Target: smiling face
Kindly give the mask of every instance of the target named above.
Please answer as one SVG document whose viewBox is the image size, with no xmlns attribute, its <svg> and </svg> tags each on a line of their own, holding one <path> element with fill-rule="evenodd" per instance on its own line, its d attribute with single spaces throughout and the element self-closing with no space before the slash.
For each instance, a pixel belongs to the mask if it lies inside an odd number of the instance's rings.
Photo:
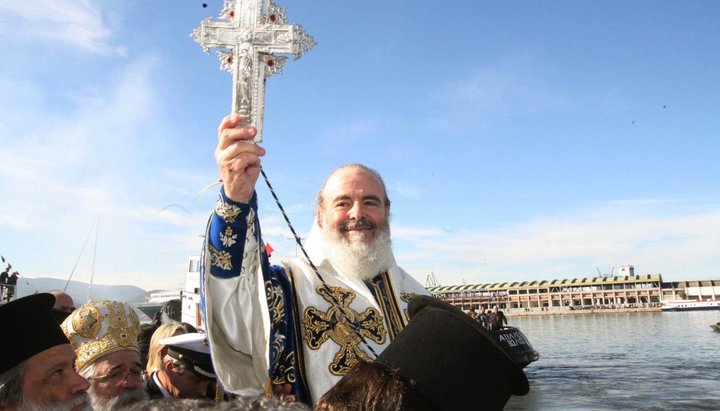
<svg viewBox="0 0 720 411">
<path fill-rule="evenodd" d="M 75 352 L 70 344 L 61 344 L 41 352 L 27 360 L 22 383 L 24 402 L 30 402 L 44 408 L 73 405 L 72 410 L 87 409 L 89 402 L 86 391 L 89 387 L 89 383 L 75 371 Z"/>
<path fill-rule="evenodd" d="M 382 272 L 387 271 L 393 262 L 390 238 L 389 219 L 390 202 L 387 197 L 384 185 L 376 172 L 359 165 L 349 165 L 336 170 L 329 178 L 318 197 L 317 224 L 322 234 L 324 254 L 334 267 L 336 272 L 348 277 L 364 280 L 371 278 Z"/>
<path fill-rule="evenodd" d="M 347 243 L 359 242 L 369 244 L 376 238 L 379 232 L 388 226 L 389 206 L 384 186 L 376 175 L 360 166 L 353 165 L 338 169 L 332 174 L 326 183 L 321 193 L 317 215 L 317 224 L 326 232 L 331 232 L 340 237 Z"/>
</svg>

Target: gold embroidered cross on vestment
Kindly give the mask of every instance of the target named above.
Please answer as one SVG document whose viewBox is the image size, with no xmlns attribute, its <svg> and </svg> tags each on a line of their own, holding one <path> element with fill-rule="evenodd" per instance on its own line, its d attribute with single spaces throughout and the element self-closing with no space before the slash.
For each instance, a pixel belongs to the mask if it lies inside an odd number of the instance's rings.
<svg viewBox="0 0 720 411">
<path fill-rule="evenodd" d="M 368 338 L 382 345 L 387 337 L 380 313 L 374 307 L 368 307 L 361 314 L 349 307 L 355 297 L 355 293 L 341 287 L 331 287 L 319 286 L 316 291 L 327 301 L 333 304 L 325 313 L 312 306 L 305 309 L 303 322 L 305 330 L 305 340 L 309 347 L 315 350 L 319 349 L 324 342 L 331 338 L 341 348 L 335 355 L 329 367 L 330 372 L 334 375 L 340 376 L 344 375 L 353 367 L 359 363 L 359 359 L 367 361 L 373 361 L 359 346 L 361 339 L 352 329 L 348 322 L 352 323 L 363 338 Z M 334 305 L 336 301 L 340 303 L 340 307 Z"/>
</svg>

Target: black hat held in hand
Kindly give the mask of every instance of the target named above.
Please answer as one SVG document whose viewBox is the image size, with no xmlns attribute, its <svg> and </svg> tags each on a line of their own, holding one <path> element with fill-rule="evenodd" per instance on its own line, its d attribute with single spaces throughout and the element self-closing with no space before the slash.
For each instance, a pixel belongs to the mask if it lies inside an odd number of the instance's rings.
<svg viewBox="0 0 720 411">
<path fill-rule="evenodd" d="M 529 390 L 528 381 L 522 369 L 515 363 L 490 334 L 458 308 L 432 297 L 418 296 L 411 300 L 408 307 L 410 322 L 398 336 L 379 356 L 376 361 L 393 369 L 436 407 L 441 410 L 465 410 L 469 409 L 502 410 L 511 395 L 525 395 Z"/>
</svg>

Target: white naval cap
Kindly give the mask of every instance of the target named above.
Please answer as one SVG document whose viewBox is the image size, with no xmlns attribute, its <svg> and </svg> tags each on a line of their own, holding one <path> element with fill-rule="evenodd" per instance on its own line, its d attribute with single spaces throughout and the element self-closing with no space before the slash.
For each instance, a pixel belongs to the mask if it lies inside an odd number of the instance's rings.
<svg viewBox="0 0 720 411">
<path fill-rule="evenodd" d="M 183 348 L 197 352 L 207 354 L 211 353 L 208 343 L 206 334 L 198 333 L 187 333 L 165 338 L 160 340 L 159 343 L 165 345 Z"/>
<path fill-rule="evenodd" d="M 211 358 L 211 354 L 206 335 L 199 333 L 188 333 L 162 339 L 158 342 L 168 347 L 168 355 L 190 366 L 193 372 L 207 378 L 216 378 Z"/>
</svg>

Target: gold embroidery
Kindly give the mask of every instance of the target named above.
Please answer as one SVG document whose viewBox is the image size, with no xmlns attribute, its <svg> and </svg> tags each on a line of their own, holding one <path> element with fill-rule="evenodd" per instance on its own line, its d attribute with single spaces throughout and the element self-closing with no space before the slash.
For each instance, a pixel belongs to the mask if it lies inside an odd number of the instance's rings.
<svg viewBox="0 0 720 411">
<path fill-rule="evenodd" d="M 295 353 L 291 351 L 284 355 L 278 367 L 278 375 L 274 378 L 272 382 L 276 385 L 288 383 L 292 383 L 296 382 L 295 365 Z"/>
<path fill-rule="evenodd" d="M 234 223 L 236 218 L 241 214 L 242 210 L 240 207 L 230 204 L 225 203 L 221 196 L 216 203 L 215 211 L 219 217 L 223 218 L 224 221 L 229 224 Z"/>
<path fill-rule="evenodd" d="M 298 346 L 297 350 L 286 353 L 288 359 L 287 363 L 293 366 L 287 368 L 287 380 L 291 382 L 301 381 L 304 385 L 307 380 L 306 371 L 306 366 L 303 347 L 302 349 L 302 326 L 293 327 L 295 335 L 293 336 Z M 292 297 L 289 301 L 291 302 L 290 308 L 294 318 L 300 318 L 298 302 L 297 289 L 292 271 L 288 266 L 283 264 L 282 269 L 290 282 L 292 293 Z"/>
<path fill-rule="evenodd" d="M 275 325 L 279 324 L 284 318 L 284 293 L 279 285 L 275 284 L 275 285 L 269 280 L 265 282 L 266 294 L 266 300 L 267 298 L 271 323 Z"/>
<path fill-rule="evenodd" d="M 420 294 L 414 293 L 401 292 L 400 295 L 400 299 L 405 302 L 408 303 L 413 299 L 419 295 Z M 407 306 L 404 310 L 403 308 L 403 313 L 405 317 L 406 322 L 410 320 L 409 312 L 408 311 Z"/>
<path fill-rule="evenodd" d="M 331 287 L 319 286 L 316 291 L 326 300 L 332 304 L 337 300 L 342 307 L 332 306 L 325 313 L 313 307 L 305 308 L 303 324 L 306 331 L 304 339 L 310 348 L 316 350 L 329 338 L 339 345 L 340 349 L 335 355 L 332 362 L 329 366 L 329 371 L 334 375 L 340 376 L 344 375 L 362 359 L 366 361 L 372 361 L 368 356 L 359 346 L 361 339 L 352 329 L 348 322 L 352 323 L 362 336 L 370 339 L 379 344 L 384 344 L 386 337 L 386 331 L 383 326 L 380 314 L 375 308 L 369 306 L 363 313 L 358 313 L 349 306 L 355 297 L 355 292 L 339 287 Z"/>
<path fill-rule="evenodd" d="M 115 352 L 125 350 L 131 350 L 139 352 L 137 338 L 139 330 L 139 320 L 136 313 L 128 304 L 115 301 L 94 301 L 86 304 L 74 312 L 62 323 L 61 327 L 75 350 L 77 358 L 75 362 L 77 370 L 81 371 L 92 364 L 102 356 Z"/>
<path fill-rule="evenodd" d="M 102 325 L 103 317 L 98 308 L 92 305 L 87 305 L 77 310 L 77 314 L 72 316 L 72 326 L 80 337 L 92 339 L 96 337 Z"/>
<path fill-rule="evenodd" d="M 372 287 L 371 290 L 382 311 L 383 316 L 389 335 L 391 341 L 395 339 L 397 334 L 405 327 L 407 320 L 403 321 L 400 308 L 391 282 L 388 273 L 385 272 L 378 275 L 374 278 L 366 282 Z"/>
<path fill-rule="evenodd" d="M 221 251 L 216 249 L 210 245 L 207 245 L 210 251 L 211 259 L 211 265 L 216 266 L 224 270 L 232 270 L 231 254 L 226 251 Z"/>
<path fill-rule="evenodd" d="M 224 233 L 220 234 L 220 239 L 224 247 L 230 247 L 234 244 L 236 243 L 237 236 L 238 235 L 233 232 L 232 228 L 228 226 L 226 228 Z"/>
<path fill-rule="evenodd" d="M 407 303 L 408 303 L 414 298 L 418 296 L 420 294 L 414 293 L 401 292 L 400 295 L 401 300 Z"/>
<path fill-rule="evenodd" d="M 111 303 L 106 303 L 109 316 L 109 323 L 107 328 L 107 332 L 118 346 L 122 347 L 126 347 L 132 344 L 138 344 L 137 340 L 137 336 L 139 329 L 139 321 L 134 310 L 131 309 L 125 314 L 125 306 L 120 303 L 113 304 Z M 133 328 L 130 324 L 138 324 L 138 328 Z"/>
</svg>

